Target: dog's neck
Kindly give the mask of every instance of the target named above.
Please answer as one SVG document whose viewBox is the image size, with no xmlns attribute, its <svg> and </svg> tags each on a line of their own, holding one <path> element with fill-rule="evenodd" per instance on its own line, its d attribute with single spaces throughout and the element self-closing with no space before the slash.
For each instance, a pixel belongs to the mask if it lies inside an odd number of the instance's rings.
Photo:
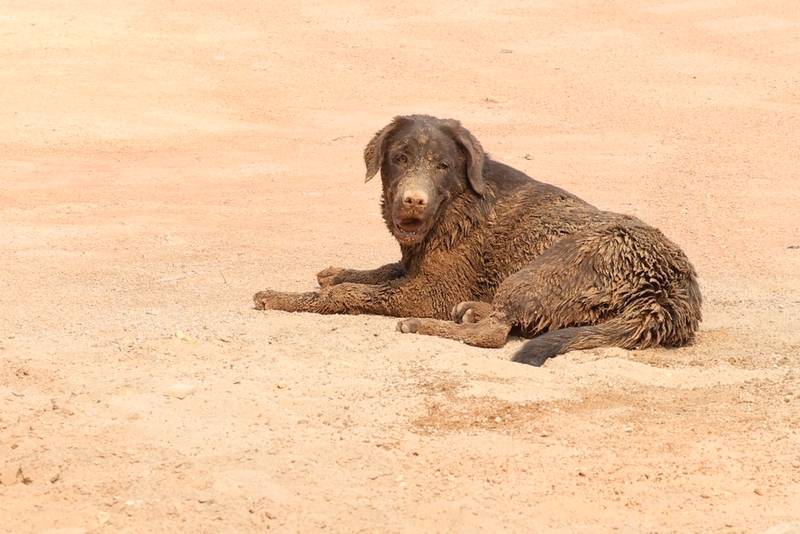
<svg viewBox="0 0 800 534">
<path fill-rule="evenodd" d="M 444 207 L 436 222 L 422 241 L 413 245 L 401 245 L 402 257 L 402 262 L 407 270 L 416 271 L 430 252 L 436 251 L 449 250 L 458 245 L 471 236 L 482 224 L 491 219 L 490 215 L 495 193 L 488 188 L 483 197 L 479 197 L 470 191 L 465 191 L 449 202 Z M 387 226 L 391 228 L 391 217 L 384 206 L 383 213 Z"/>
</svg>

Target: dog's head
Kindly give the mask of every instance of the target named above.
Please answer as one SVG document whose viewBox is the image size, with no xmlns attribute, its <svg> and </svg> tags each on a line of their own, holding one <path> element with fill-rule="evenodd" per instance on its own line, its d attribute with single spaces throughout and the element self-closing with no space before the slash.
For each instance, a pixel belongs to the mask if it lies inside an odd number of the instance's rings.
<svg viewBox="0 0 800 534">
<path fill-rule="evenodd" d="M 457 121 L 437 119 L 429 116 L 414 115 L 398 117 L 374 136 L 364 150 L 367 182 L 380 170 L 383 184 L 384 217 L 392 233 L 402 245 L 413 245 L 423 240 L 433 227 L 450 201 L 462 194 L 483 195 L 485 187 L 482 173 L 485 157 L 481 144 Z"/>
</svg>

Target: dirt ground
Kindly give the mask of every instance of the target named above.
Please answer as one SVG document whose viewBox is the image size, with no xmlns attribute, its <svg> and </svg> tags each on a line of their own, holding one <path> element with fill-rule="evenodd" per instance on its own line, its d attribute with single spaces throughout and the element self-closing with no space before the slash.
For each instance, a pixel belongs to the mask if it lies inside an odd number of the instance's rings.
<svg viewBox="0 0 800 534">
<path fill-rule="evenodd" d="M 290 2 L 38 2 L 5 0 L 0 12 L 0 532 L 498 532 L 800 532 L 800 15 L 796 1 L 477 2 L 452 4 L 332 1 L 321 7 Z M 496 158 L 569 190 L 598 206 L 640 216 L 684 247 L 700 273 L 705 319 L 694 347 L 630 352 L 615 348 L 571 353 L 537 369 L 507 361 L 521 341 L 493 351 L 394 331 L 396 318 L 316 315 L 253 311 L 251 294 L 259 289 L 311 290 L 318 270 L 330 265 L 366 268 L 396 260 L 399 249 L 379 219 L 379 184 L 363 184 L 362 147 L 394 114 L 417 112 L 460 118 Z"/>
</svg>

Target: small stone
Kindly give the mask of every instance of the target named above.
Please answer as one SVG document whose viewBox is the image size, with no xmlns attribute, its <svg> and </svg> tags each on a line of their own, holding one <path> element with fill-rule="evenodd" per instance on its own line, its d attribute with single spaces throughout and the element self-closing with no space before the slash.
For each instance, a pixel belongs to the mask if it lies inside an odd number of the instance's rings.
<svg viewBox="0 0 800 534">
<path fill-rule="evenodd" d="M 183 399 L 187 396 L 191 394 L 196 390 L 196 386 L 190 384 L 182 383 L 177 383 L 168 387 L 164 392 L 165 395 L 179 399 Z"/>
<path fill-rule="evenodd" d="M 51 409 L 54 411 L 58 411 L 66 415 L 74 415 L 74 411 L 73 411 L 68 407 L 63 406 L 57 398 L 50 399 L 51 405 Z"/>
<path fill-rule="evenodd" d="M 102 512 L 98 512 L 97 517 L 98 522 L 102 525 L 107 523 L 110 519 L 110 515 L 108 512 L 100 511 Z"/>
<path fill-rule="evenodd" d="M 496 424 L 497 423 L 501 423 L 503 421 L 501 416 L 496 416 L 494 420 Z"/>
<path fill-rule="evenodd" d="M 182 341 L 190 342 L 195 340 L 193 338 L 182 331 L 178 330 L 175 335 L 176 338 Z"/>
<path fill-rule="evenodd" d="M 9 486 L 15 484 L 20 481 L 18 478 L 18 473 L 22 470 L 17 466 L 8 466 L 0 469 L 0 485 L 4 485 Z"/>
<path fill-rule="evenodd" d="M 25 475 L 21 467 L 17 470 L 16 477 L 17 475 L 17 480 L 21 482 L 26 485 L 29 485 L 33 483 L 33 481 L 29 476 Z"/>
<path fill-rule="evenodd" d="M 755 488 L 753 491 L 754 494 L 761 496 L 763 496 L 763 493 L 761 489 L 759 488 Z"/>
</svg>

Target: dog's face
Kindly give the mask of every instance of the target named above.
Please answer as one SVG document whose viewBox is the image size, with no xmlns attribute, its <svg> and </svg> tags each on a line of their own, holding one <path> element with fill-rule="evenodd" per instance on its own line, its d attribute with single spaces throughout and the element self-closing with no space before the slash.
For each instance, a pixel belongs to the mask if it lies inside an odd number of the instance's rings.
<svg viewBox="0 0 800 534">
<path fill-rule="evenodd" d="M 399 117 L 375 135 L 365 149 L 365 161 L 367 168 L 367 182 L 380 170 L 383 184 L 383 201 L 384 217 L 391 232 L 402 245 L 412 245 L 422 241 L 434 226 L 450 200 L 468 191 L 472 194 L 482 195 L 485 186 L 482 171 L 485 156 L 480 145 L 469 132 L 455 120 L 442 120 L 426 116 Z"/>
</svg>

